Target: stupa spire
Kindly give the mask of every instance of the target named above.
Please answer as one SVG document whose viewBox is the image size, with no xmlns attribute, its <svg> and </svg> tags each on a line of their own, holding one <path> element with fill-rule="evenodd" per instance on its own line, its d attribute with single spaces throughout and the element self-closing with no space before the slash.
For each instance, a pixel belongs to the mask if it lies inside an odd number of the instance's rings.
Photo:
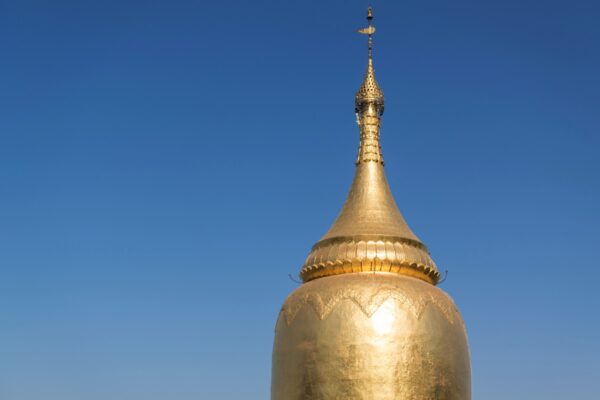
<svg viewBox="0 0 600 400">
<path fill-rule="evenodd" d="M 373 44 L 372 37 L 376 28 L 372 25 L 373 13 L 370 7 L 367 14 L 368 27 L 357 31 L 368 36 L 368 58 L 367 69 L 362 83 L 355 97 L 355 110 L 360 132 L 360 141 L 356 164 L 356 171 L 349 194 L 339 215 L 331 228 L 313 247 L 301 270 L 300 276 L 305 281 L 325 276 L 356 272 L 377 271 L 394 272 L 415 277 L 433 284 L 438 282 L 440 275 L 425 246 L 410 229 L 400 212 L 391 193 L 385 174 L 380 142 L 380 128 L 384 107 L 384 94 L 375 78 L 373 63 Z"/>
<path fill-rule="evenodd" d="M 386 180 L 379 142 L 380 123 L 383 110 L 383 94 L 375 79 L 372 57 L 373 14 L 370 8 L 367 15 L 369 26 L 361 31 L 369 36 L 369 56 L 365 78 L 356 96 L 356 110 L 360 131 L 360 144 L 354 179 L 344 206 L 330 230 L 314 245 L 299 274 L 304 282 L 289 295 L 282 306 L 275 328 L 272 363 L 271 400 L 344 399 L 366 399 L 389 400 L 409 399 L 470 400 L 470 365 L 468 344 L 462 319 L 455 304 L 436 284 L 439 274 L 424 245 L 408 227 L 396 205 Z"/>
</svg>

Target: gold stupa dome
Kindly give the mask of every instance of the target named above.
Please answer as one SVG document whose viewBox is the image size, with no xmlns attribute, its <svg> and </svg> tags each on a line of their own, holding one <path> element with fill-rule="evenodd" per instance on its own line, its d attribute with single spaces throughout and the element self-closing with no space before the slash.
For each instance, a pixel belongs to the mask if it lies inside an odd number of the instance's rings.
<svg viewBox="0 0 600 400">
<path fill-rule="evenodd" d="M 440 275 L 425 246 L 407 225 L 395 202 L 386 179 L 379 137 L 385 97 L 375 78 L 372 54 L 372 11 L 369 7 L 368 27 L 358 32 L 368 35 L 369 56 L 365 77 L 355 97 L 355 109 L 360 130 L 360 141 L 354 178 L 346 201 L 332 227 L 314 246 L 301 269 L 300 275 L 304 283 L 287 298 L 280 312 L 275 331 L 271 400 L 470 400 L 470 362 L 466 334 L 461 316 L 450 297 L 437 287 Z"/>
</svg>

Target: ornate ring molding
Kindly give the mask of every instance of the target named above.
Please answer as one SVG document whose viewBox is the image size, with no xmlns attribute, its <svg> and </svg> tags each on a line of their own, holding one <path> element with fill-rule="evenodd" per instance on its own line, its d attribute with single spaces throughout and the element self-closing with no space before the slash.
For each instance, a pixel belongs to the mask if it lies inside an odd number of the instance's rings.
<svg viewBox="0 0 600 400">
<path fill-rule="evenodd" d="M 306 282 L 320 277 L 345 273 L 378 271 L 383 272 L 401 273 L 418 278 L 435 285 L 439 280 L 440 274 L 429 254 L 425 245 L 417 241 L 398 237 L 380 236 L 356 236 L 354 237 L 339 237 L 323 240 L 314 245 L 301 270 L 300 277 Z"/>
</svg>

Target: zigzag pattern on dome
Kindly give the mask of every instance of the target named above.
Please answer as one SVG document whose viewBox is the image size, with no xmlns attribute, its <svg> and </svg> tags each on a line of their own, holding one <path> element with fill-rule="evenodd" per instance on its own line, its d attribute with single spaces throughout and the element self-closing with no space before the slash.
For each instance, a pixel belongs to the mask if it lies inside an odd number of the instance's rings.
<svg viewBox="0 0 600 400">
<path fill-rule="evenodd" d="M 358 306 L 365 315 L 369 318 L 378 310 L 385 301 L 392 299 L 402 304 L 404 309 L 410 312 L 415 318 L 420 319 L 425 309 L 429 306 L 434 306 L 440 310 L 451 324 L 458 322 L 462 324 L 462 320 L 452 299 L 445 292 L 442 296 L 430 286 L 425 284 L 417 285 L 409 281 L 391 280 L 373 274 L 367 278 L 377 285 L 365 287 L 364 274 L 347 276 L 347 285 L 342 287 L 331 286 L 320 280 L 308 283 L 311 285 L 315 285 L 319 288 L 310 290 L 305 285 L 288 297 L 281 310 L 285 317 L 285 321 L 288 326 L 293 322 L 298 312 L 306 306 L 310 306 L 320 320 L 326 319 L 335 308 L 344 300 L 349 300 Z"/>
</svg>

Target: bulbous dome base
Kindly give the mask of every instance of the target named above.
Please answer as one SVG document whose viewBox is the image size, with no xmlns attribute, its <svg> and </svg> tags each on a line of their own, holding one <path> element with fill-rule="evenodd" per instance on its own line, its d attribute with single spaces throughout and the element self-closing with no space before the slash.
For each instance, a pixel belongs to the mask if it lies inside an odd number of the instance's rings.
<svg viewBox="0 0 600 400">
<path fill-rule="evenodd" d="M 470 366 L 467 339 L 462 319 L 454 303 L 444 292 L 432 285 L 417 279 L 397 274 L 368 272 L 338 275 L 321 278 L 306 283 L 293 292 L 284 303 L 276 325 L 272 377 L 272 400 L 470 400 Z"/>
</svg>

